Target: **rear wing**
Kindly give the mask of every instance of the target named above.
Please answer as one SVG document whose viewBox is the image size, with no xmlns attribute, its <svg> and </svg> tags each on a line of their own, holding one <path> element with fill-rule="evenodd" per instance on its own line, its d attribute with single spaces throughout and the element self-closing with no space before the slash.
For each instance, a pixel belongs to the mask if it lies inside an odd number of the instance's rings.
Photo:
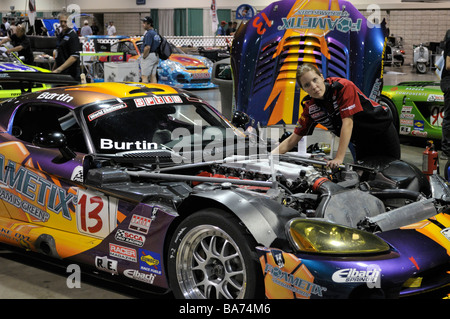
<svg viewBox="0 0 450 319">
<path fill-rule="evenodd" d="M 0 82 L 17 82 L 18 84 L 17 89 L 20 89 L 22 93 L 26 93 L 31 92 L 32 84 L 35 83 L 49 84 L 53 86 L 64 86 L 77 85 L 81 83 L 75 80 L 72 76 L 64 74 L 49 73 L 33 72 L 29 72 L 5 71 L 0 73 Z"/>
</svg>

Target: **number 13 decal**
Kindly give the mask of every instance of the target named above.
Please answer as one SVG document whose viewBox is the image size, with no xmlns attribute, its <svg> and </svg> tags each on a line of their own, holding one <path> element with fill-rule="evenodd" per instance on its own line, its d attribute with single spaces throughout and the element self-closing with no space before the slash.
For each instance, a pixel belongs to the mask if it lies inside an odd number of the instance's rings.
<svg viewBox="0 0 450 319">
<path fill-rule="evenodd" d="M 116 226 L 117 204 L 117 200 L 104 195 L 100 193 L 79 189 L 77 194 L 78 198 L 78 203 L 76 208 L 77 222 L 77 227 L 79 232 L 92 236 L 103 238 L 107 236 Z"/>
</svg>

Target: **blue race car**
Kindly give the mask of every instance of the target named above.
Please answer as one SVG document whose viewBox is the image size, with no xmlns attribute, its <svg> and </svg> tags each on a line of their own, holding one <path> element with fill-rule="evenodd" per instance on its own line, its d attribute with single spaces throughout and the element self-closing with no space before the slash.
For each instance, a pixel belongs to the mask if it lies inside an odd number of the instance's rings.
<svg viewBox="0 0 450 319">
<path fill-rule="evenodd" d="M 199 55 L 193 55 L 187 54 L 172 44 L 170 44 L 172 49 L 172 55 L 166 60 L 160 59 L 157 72 L 158 83 L 165 84 L 185 89 L 192 89 L 213 88 L 217 86 L 211 82 L 211 75 L 213 63 L 206 57 Z M 142 38 L 132 38 L 128 39 L 123 39 L 111 46 L 111 51 L 116 52 L 124 52 L 127 61 L 137 60 L 141 54 L 140 50 L 142 43 Z M 120 56 L 112 59 L 122 61 L 124 57 Z"/>
</svg>

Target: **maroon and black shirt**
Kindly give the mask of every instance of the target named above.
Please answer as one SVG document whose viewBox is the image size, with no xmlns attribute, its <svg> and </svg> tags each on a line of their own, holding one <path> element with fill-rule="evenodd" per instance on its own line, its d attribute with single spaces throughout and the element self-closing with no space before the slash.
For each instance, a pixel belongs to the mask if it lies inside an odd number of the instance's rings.
<svg viewBox="0 0 450 319">
<path fill-rule="evenodd" d="M 330 77 L 325 80 L 326 92 L 323 99 L 317 99 L 307 96 L 303 101 L 303 111 L 298 121 L 294 132 L 299 136 L 311 135 L 316 125 L 319 123 L 339 137 L 342 124 L 342 119 L 348 117 L 353 116 L 354 121 L 351 141 L 355 142 L 364 140 L 369 135 L 378 135 L 384 133 L 391 124 L 392 119 L 388 109 L 371 100 L 364 95 L 354 83 L 344 78 Z"/>
</svg>

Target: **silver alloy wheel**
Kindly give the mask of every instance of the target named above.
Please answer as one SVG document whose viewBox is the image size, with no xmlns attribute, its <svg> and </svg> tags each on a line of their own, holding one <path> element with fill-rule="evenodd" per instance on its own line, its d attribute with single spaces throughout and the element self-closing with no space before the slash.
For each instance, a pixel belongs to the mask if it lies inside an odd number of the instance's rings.
<svg viewBox="0 0 450 319">
<path fill-rule="evenodd" d="M 225 231 L 218 227 L 210 225 L 200 225 L 190 230 L 184 237 L 180 244 L 176 260 L 176 273 L 180 288 L 185 298 L 190 299 L 195 298 L 220 299 L 224 298 L 229 299 L 244 298 L 247 277 L 244 259 L 238 246 L 235 242 Z"/>
</svg>

